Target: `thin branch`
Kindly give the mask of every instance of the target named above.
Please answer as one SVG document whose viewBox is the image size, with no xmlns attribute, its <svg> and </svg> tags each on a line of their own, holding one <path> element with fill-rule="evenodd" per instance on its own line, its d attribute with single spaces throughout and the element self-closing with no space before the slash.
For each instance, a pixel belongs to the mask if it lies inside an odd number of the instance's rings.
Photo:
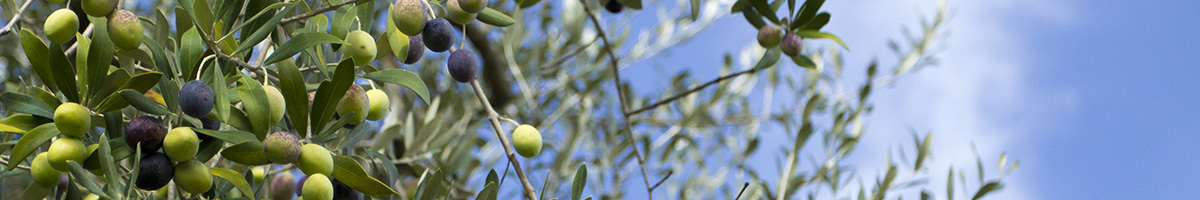
<svg viewBox="0 0 1200 200">
<path fill-rule="evenodd" d="M 652 109 L 672 102 L 686 96 L 699 91 L 705 88 L 718 83 L 724 81 L 743 75 L 752 74 L 771 67 L 775 65 L 769 65 L 762 68 L 754 68 L 747 70 L 719 77 L 697 87 L 688 90 L 678 94 L 676 94 L 658 101 L 654 103 L 632 111 L 626 112 L 625 115 L 630 116 L 638 114 Z"/>
<path fill-rule="evenodd" d="M 742 195 L 748 187 L 750 183 L 746 182 L 741 190 L 737 196 L 734 200 L 739 200 Z"/>
<path fill-rule="evenodd" d="M 0 164 L 4 165 L 8 165 L 9 163 L 8 158 L 9 158 L 8 156 L 4 156 L 4 159 L 0 159 Z M 21 169 L 30 170 L 29 166 L 21 165 L 17 165 L 17 168 Z"/>
<path fill-rule="evenodd" d="M 654 190 L 662 184 L 667 180 L 673 175 L 673 171 L 668 171 L 668 174 L 654 185 L 650 190 Z"/>
<path fill-rule="evenodd" d="M 295 16 L 282 19 L 279 23 L 282 24 L 287 24 L 295 22 L 302 20 L 331 11 L 335 10 L 343 6 L 360 2 L 356 0 L 357 1 L 348 1 L 319 8 L 319 9 L 308 12 Z"/>
<path fill-rule="evenodd" d="M 591 11 L 592 9 L 590 8 L 585 0 L 578 1 L 584 6 L 584 9 L 596 29 L 597 35 L 601 38 L 610 60 L 610 66 L 614 75 L 614 85 L 618 94 L 621 112 L 623 114 L 625 129 L 629 131 L 629 138 L 634 145 L 631 145 L 638 162 L 639 167 L 647 192 L 647 199 L 653 200 L 653 189 L 650 184 L 648 176 L 645 169 L 645 161 L 636 144 L 638 144 L 636 136 L 632 132 L 632 125 L 629 119 L 629 115 L 625 114 L 628 111 L 625 94 L 621 88 L 621 81 L 618 64 L 618 60 L 615 56 L 615 54 L 599 20 Z"/>
<path fill-rule="evenodd" d="M 17 10 L 12 18 L 7 24 L 4 28 L 0 29 L 0 36 L 3 36 L 8 34 L 9 33 L 13 32 L 12 30 L 13 26 L 17 23 L 17 21 L 27 8 L 29 8 L 34 0 L 26 0 L 22 6 Z"/>
<path fill-rule="evenodd" d="M 477 80 L 472 80 L 471 84 L 478 99 L 487 112 L 489 120 L 490 121 L 497 136 L 500 139 L 509 161 L 512 165 L 517 175 L 521 181 L 525 189 L 525 196 L 530 200 L 537 200 L 537 199 L 534 189 L 523 170 L 517 158 L 514 150 L 505 134 L 500 130 L 501 126 L 499 119 L 499 116 L 488 101 L 482 87 Z"/>
</svg>

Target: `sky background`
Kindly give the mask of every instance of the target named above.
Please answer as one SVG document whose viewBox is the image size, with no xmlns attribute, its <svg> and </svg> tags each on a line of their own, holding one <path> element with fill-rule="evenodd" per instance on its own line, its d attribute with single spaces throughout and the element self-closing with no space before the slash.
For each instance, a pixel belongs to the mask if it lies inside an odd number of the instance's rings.
<svg viewBox="0 0 1200 200">
<path fill-rule="evenodd" d="M 1006 189 L 990 199 L 1191 199 L 1200 194 L 1200 172 L 1194 168 L 1200 163 L 1200 103 L 1200 38 L 1200 1 L 1089 1 L 1069 0 L 1051 1 L 1029 0 L 985 1 L 952 0 L 948 3 L 953 14 L 940 66 L 919 71 L 888 88 L 879 88 L 874 97 L 877 108 L 871 117 L 867 135 L 853 158 L 862 170 L 881 169 L 887 148 L 911 144 L 909 126 L 921 132 L 934 131 L 935 171 L 942 175 L 949 166 L 974 168 L 975 157 L 969 146 L 974 142 L 983 157 L 988 177 L 995 177 L 995 164 L 1001 152 L 1022 163 L 1015 173 L 1006 177 Z M 839 35 L 854 50 L 846 54 L 849 74 L 860 74 L 871 59 L 877 58 L 893 67 L 896 59 L 887 47 L 887 40 L 901 38 L 901 27 L 917 27 L 920 14 L 931 15 L 936 11 L 936 0 L 828 0 L 823 8 L 834 16 L 824 31 Z M 642 94 L 658 94 L 670 83 L 653 76 L 661 72 L 692 71 L 696 80 L 707 80 L 719 76 L 715 70 L 699 70 L 719 65 L 724 53 L 736 53 L 754 42 L 755 30 L 738 14 L 718 20 L 712 27 L 660 57 L 634 65 L 622 71 Z M 759 171 L 776 171 L 771 155 L 751 160 L 766 168 Z M 763 138 L 782 137 L 781 132 L 759 134 Z M 847 76 L 848 83 L 861 82 L 861 75 Z M 805 41 L 809 47 L 827 46 L 831 44 Z M 750 97 L 763 98 L 760 90 Z M 945 188 L 936 182 L 929 188 Z"/>
</svg>

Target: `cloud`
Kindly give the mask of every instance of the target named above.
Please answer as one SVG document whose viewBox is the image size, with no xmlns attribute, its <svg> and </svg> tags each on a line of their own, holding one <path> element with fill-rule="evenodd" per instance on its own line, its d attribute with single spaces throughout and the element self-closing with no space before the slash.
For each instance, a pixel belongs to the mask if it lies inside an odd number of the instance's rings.
<svg viewBox="0 0 1200 200">
<path fill-rule="evenodd" d="M 910 127 L 920 132 L 933 131 L 935 140 L 932 174 L 930 188 L 944 188 L 945 174 L 949 166 L 974 171 L 976 158 L 970 147 L 971 142 L 976 144 L 983 159 L 987 177 L 995 177 L 997 159 L 1006 149 L 1022 148 L 1021 144 L 1009 143 L 1017 138 L 1027 136 L 1038 120 L 1053 117 L 1043 112 L 1036 112 L 1034 103 L 1028 100 L 1036 96 L 1055 95 L 1054 101 L 1035 104 L 1069 107 L 1077 98 L 1069 91 L 1039 88 L 1027 84 L 1029 57 L 1028 53 L 1036 46 L 1024 39 L 1023 34 L 1034 32 L 1029 24 L 1048 26 L 1060 25 L 1073 21 L 1076 15 L 1069 5 L 1062 2 L 1027 0 L 1009 1 L 950 1 L 951 14 L 950 35 L 945 42 L 945 51 L 939 55 L 943 60 L 938 67 L 928 68 L 903 78 L 892 87 L 877 89 L 875 114 L 869 118 L 870 129 L 853 161 L 860 164 L 864 177 L 873 177 L 881 169 L 886 169 L 882 162 L 886 157 L 887 150 L 903 147 L 912 153 Z M 918 17 L 932 15 L 936 8 L 936 2 L 928 0 L 866 0 L 829 4 L 826 8 L 836 15 L 828 30 L 852 42 L 847 64 L 851 66 L 864 66 L 872 59 L 878 57 L 881 63 L 896 63 L 896 59 L 886 47 L 887 40 L 903 37 L 898 29 L 905 26 L 919 28 Z M 1021 177 L 1023 166 L 1012 176 L 1006 177 L 1006 189 L 990 199 L 1032 199 L 1037 197 L 1031 191 L 1034 178 Z M 978 186 L 973 178 L 967 178 L 971 193 Z M 851 69 L 847 73 L 860 73 L 862 69 Z M 1023 155 L 1010 155 L 1010 159 L 1020 159 Z M 860 79 L 850 79 L 849 83 L 861 83 Z"/>
</svg>

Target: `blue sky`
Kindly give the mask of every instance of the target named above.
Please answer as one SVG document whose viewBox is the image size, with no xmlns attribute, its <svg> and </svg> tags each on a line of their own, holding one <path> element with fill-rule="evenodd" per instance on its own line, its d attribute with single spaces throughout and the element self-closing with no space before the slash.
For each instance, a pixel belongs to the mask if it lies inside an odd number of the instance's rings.
<svg viewBox="0 0 1200 200">
<path fill-rule="evenodd" d="M 936 170 L 944 173 L 946 165 L 974 167 L 974 156 L 968 144 L 976 143 L 988 166 L 993 166 L 1001 152 L 1021 161 L 1021 167 L 1008 177 L 1006 190 L 991 199 L 1191 199 L 1200 193 L 1200 171 L 1193 170 L 1200 162 L 1200 108 L 1200 48 L 1200 1 L 1043 1 L 1035 0 L 979 1 L 949 1 L 954 13 L 941 65 L 905 78 L 894 86 L 879 91 L 867 138 L 854 160 L 860 160 L 864 170 L 880 169 L 877 162 L 885 157 L 886 149 L 909 142 L 908 127 L 935 132 Z M 933 14 L 935 0 L 845 0 L 827 2 L 825 9 L 835 15 L 826 30 L 844 38 L 853 50 L 847 55 L 850 72 L 857 73 L 874 57 L 885 63 L 896 63 L 886 46 L 888 39 L 901 38 L 900 27 L 917 26 L 918 13 Z M 718 76 L 715 71 L 698 69 L 717 66 L 723 53 L 736 53 L 754 42 L 754 32 L 739 14 L 717 20 L 714 27 L 660 57 L 630 67 L 621 73 L 634 76 L 639 93 L 657 94 L 670 83 L 649 77 L 638 79 L 638 75 L 689 70 L 701 81 Z M 772 157 L 764 157 L 759 164 L 774 166 Z M 761 133 L 761 137 L 780 136 L 776 133 Z M 814 42 L 805 44 L 821 46 L 829 43 Z M 994 176 L 995 169 L 988 169 L 989 176 Z M 931 188 L 944 188 L 939 183 Z"/>
</svg>

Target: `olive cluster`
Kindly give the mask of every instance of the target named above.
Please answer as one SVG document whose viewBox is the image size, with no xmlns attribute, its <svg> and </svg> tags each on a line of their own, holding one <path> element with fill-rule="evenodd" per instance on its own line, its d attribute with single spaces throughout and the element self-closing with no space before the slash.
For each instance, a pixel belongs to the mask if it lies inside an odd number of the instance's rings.
<svg viewBox="0 0 1200 200">
<path fill-rule="evenodd" d="M 138 17 L 132 11 L 116 8 L 120 0 L 81 0 L 81 5 L 83 12 L 90 16 L 107 18 L 107 33 L 114 46 L 123 50 L 137 49 L 142 44 L 143 32 L 143 27 Z M 61 44 L 69 41 L 77 35 L 80 24 L 79 16 L 74 12 L 66 8 L 53 11 L 47 18 L 42 28 L 51 42 Z M 48 3 L 57 4 L 63 3 L 63 0 L 52 0 Z"/>
</svg>

